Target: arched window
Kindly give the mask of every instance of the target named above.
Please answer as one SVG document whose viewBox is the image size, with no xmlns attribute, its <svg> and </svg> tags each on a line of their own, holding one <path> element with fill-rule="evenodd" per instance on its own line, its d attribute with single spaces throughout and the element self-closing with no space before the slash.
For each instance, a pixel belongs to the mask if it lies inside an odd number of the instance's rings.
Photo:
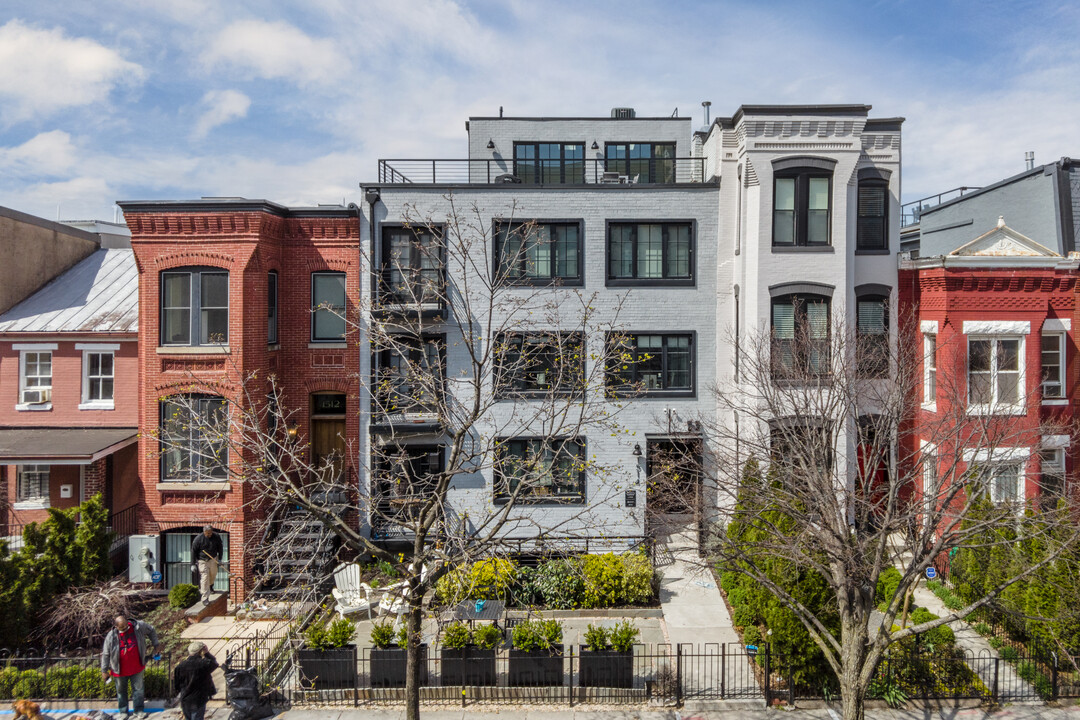
<svg viewBox="0 0 1080 720">
<path fill-rule="evenodd" d="M 773 245 L 779 247 L 823 247 L 831 245 L 831 189 L 835 160 L 807 157 L 778 160 L 773 163 L 774 183 Z"/>
<path fill-rule="evenodd" d="M 774 379 L 816 378 L 828 373 L 830 362 L 830 297 L 802 292 L 772 297 L 772 372 Z"/>
</svg>

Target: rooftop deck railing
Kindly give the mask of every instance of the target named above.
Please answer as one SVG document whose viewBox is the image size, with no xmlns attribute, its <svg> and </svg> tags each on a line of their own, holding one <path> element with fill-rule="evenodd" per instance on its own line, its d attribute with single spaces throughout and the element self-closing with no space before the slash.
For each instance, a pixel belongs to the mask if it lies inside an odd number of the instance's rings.
<svg viewBox="0 0 1080 720">
<path fill-rule="evenodd" d="M 620 186 L 681 183 L 704 183 L 709 179 L 705 177 L 705 157 L 673 157 L 668 158 L 543 160 L 516 160 L 508 158 L 482 159 L 379 159 L 378 174 L 379 182 L 389 184 L 516 184 L 549 186 L 554 185 L 601 185 Z"/>
<path fill-rule="evenodd" d="M 980 187 L 973 187 L 963 186 L 907 203 L 901 205 L 901 226 L 905 227 L 919 223 L 923 212 L 944 203 L 961 197 L 965 194 L 981 189 Z"/>
</svg>

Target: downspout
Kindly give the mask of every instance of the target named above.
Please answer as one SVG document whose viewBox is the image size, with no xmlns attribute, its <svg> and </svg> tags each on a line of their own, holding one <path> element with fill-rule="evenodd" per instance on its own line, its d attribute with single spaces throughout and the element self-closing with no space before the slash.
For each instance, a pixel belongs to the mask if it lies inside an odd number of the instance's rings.
<svg viewBox="0 0 1080 720">
<path fill-rule="evenodd" d="M 369 207 L 369 281 L 370 303 L 369 308 L 374 309 L 378 290 L 378 266 L 376 262 L 376 238 L 375 207 L 381 196 L 379 188 L 366 188 L 365 197 Z M 375 313 L 369 312 L 368 338 L 366 343 L 361 345 L 367 348 L 369 366 L 369 402 L 368 422 L 372 421 L 370 409 L 373 402 L 373 394 L 376 383 L 376 375 L 377 371 L 373 354 L 370 350 L 370 340 L 371 318 Z M 368 444 L 368 459 L 372 457 L 371 447 L 373 443 L 371 432 L 364 433 Z M 360 208 L 356 207 L 358 220 L 361 216 Z M 368 521 L 370 535 L 371 529 L 371 520 L 369 516 Z M 367 477 L 369 484 L 371 481 L 371 472 Z"/>
</svg>

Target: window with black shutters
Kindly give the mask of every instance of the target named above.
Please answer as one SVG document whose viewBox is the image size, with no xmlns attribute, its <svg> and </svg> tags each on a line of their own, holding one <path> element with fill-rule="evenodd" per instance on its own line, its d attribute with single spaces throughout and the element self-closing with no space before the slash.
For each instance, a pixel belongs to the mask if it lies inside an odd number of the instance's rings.
<svg viewBox="0 0 1080 720">
<path fill-rule="evenodd" d="M 857 250 L 887 250 L 888 212 L 888 187 L 885 181 L 877 180 L 861 180 L 858 188 Z"/>
<path fill-rule="evenodd" d="M 856 364 L 858 375 L 862 377 L 882 377 L 888 374 L 889 362 L 888 308 L 886 297 L 863 297 L 857 299 L 856 356 Z"/>
</svg>

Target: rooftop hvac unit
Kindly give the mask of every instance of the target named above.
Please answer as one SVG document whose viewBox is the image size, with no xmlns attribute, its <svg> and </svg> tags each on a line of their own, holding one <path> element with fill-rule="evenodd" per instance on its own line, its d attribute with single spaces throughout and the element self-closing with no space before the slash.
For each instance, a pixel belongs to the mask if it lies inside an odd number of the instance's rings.
<svg viewBox="0 0 1080 720">
<path fill-rule="evenodd" d="M 160 555 L 159 535 L 131 535 L 128 542 L 129 564 L 128 571 L 130 583 L 153 583 L 152 573 L 163 571 Z"/>
<path fill-rule="evenodd" d="M 616 119 L 634 119 L 636 115 L 634 108 L 613 108 L 611 111 L 611 118 Z"/>
</svg>

